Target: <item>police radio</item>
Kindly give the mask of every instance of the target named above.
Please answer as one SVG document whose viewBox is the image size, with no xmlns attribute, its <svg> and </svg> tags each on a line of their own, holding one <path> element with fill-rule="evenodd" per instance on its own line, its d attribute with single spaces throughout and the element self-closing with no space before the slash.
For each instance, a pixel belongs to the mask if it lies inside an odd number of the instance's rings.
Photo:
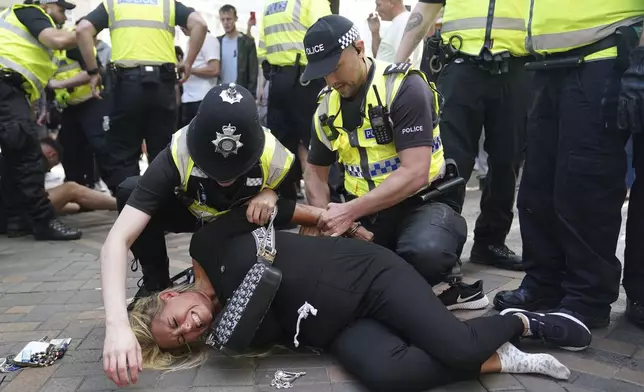
<svg viewBox="0 0 644 392">
<path fill-rule="evenodd" d="M 375 85 L 373 85 L 374 92 L 379 106 L 374 107 L 372 104 L 369 104 L 368 114 L 375 140 L 376 140 L 377 144 L 382 145 L 393 143 L 393 129 L 388 110 L 382 103 Z"/>
</svg>

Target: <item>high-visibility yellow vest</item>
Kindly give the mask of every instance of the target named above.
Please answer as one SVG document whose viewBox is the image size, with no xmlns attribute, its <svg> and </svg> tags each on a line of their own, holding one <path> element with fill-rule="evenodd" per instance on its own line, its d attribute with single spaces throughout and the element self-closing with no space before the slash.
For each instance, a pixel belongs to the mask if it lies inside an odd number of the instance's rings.
<svg viewBox="0 0 644 392">
<path fill-rule="evenodd" d="M 479 0 L 460 0 L 448 2 L 445 4 L 441 33 L 444 43 L 450 43 L 463 53 L 473 56 L 478 56 L 485 45 L 487 30 L 490 26 L 488 50 L 493 54 L 508 52 L 515 56 L 525 56 L 529 54 L 525 46 L 526 23 L 529 9 L 529 1 L 521 0 L 487 1 Z M 489 15 L 490 2 L 495 2 L 493 15 Z"/>
<path fill-rule="evenodd" d="M 253 180 L 247 177 L 246 186 L 258 187 L 258 192 L 264 189 L 276 189 L 288 173 L 294 162 L 294 155 L 288 150 L 264 127 L 266 133 L 264 149 L 259 161 L 263 176 L 260 183 Z M 191 175 L 195 175 L 201 178 L 208 177 L 196 167 L 188 151 L 186 140 L 188 125 L 174 133 L 170 144 L 172 157 L 181 178 L 181 189 L 186 192 Z M 211 221 L 229 211 L 220 211 L 210 206 L 194 201 L 189 207 L 190 212 L 198 218 L 206 222 Z"/>
<path fill-rule="evenodd" d="M 321 94 L 321 100 L 314 117 L 315 130 L 318 138 L 327 148 L 338 153 L 338 161 L 344 165 L 345 173 L 344 185 L 347 192 L 356 197 L 362 196 L 378 186 L 394 171 L 401 165 L 394 142 L 384 145 L 379 145 L 375 140 L 369 118 L 364 118 L 362 126 L 356 130 L 357 141 L 358 147 L 352 146 L 349 135 L 343 127 L 342 122 L 340 94 L 336 90 L 325 89 Z M 412 69 L 386 74 L 387 67 L 396 66 L 380 61 L 375 61 L 376 67 L 371 85 L 375 85 L 380 94 L 385 93 L 387 107 L 390 108 L 406 76 L 411 73 L 415 73 L 419 75 L 430 85 L 423 73 Z M 438 123 L 433 129 L 433 144 L 431 162 L 428 178 L 430 183 L 435 180 L 441 178 L 445 172 L 445 161 Z M 368 85 L 364 111 L 367 112 L 369 105 L 378 106 L 378 102 L 372 87 Z M 337 115 L 333 123 L 338 132 L 337 137 L 331 136 L 332 132 L 328 125 L 322 122 L 319 117 L 325 114 L 328 116 Z M 436 113 L 438 113 L 438 98 L 434 89 L 434 98 Z M 419 108 L 416 110 L 430 110 L 427 108 Z"/>
<path fill-rule="evenodd" d="M 39 10 L 52 23 L 51 27 L 56 28 L 53 19 L 38 6 L 32 5 L 14 5 L 0 13 L 0 68 L 20 73 L 26 81 L 23 86 L 31 101 L 37 100 L 57 68 L 55 63 L 53 50 L 40 43 L 16 17 L 15 10 L 22 8 L 31 7 Z"/>
<path fill-rule="evenodd" d="M 528 23 L 527 48 L 531 51 L 544 55 L 564 52 L 594 43 L 613 34 L 620 27 L 641 23 L 644 12 L 644 2 L 637 0 L 613 0 L 609 1 L 597 0 L 573 1 L 541 0 L 531 2 L 530 16 Z M 615 57 L 618 51 L 613 47 L 586 57 L 586 60 L 596 60 Z"/>
<path fill-rule="evenodd" d="M 307 61 L 303 39 L 308 28 L 320 18 L 331 13 L 328 1 L 320 0 L 268 0 L 266 4 L 263 15 L 257 54 L 260 61 L 266 59 L 271 65 L 280 66 L 295 66 L 296 56 L 300 54 L 299 64 L 306 65 Z"/>
<path fill-rule="evenodd" d="M 87 83 L 86 84 L 72 88 L 70 92 L 69 89 L 55 89 L 55 98 L 61 107 L 65 107 L 69 105 L 77 105 L 92 98 L 91 84 Z M 57 54 L 57 61 L 58 69 L 52 79 L 60 81 L 72 78 L 82 72 L 82 70 L 79 62 L 69 59 L 66 55 L 66 51 L 59 51 Z M 94 54 L 96 57 L 96 48 L 94 48 Z"/>
<path fill-rule="evenodd" d="M 104 5 L 109 17 L 109 27 L 112 46 L 111 61 L 120 67 L 133 67 L 141 65 L 160 65 L 166 63 L 176 64 L 177 60 L 174 47 L 175 23 L 175 0 L 104 0 Z"/>
</svg>

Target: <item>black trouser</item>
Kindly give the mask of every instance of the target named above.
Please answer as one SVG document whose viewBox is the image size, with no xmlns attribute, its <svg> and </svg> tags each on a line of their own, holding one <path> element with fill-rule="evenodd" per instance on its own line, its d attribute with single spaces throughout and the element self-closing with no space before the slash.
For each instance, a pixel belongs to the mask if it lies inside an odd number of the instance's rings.
<svg viewBox="0 0 644 392">
<path fill-rule="evenodd" d="M 361 223 L 369 230 L 373 232 L 375 242 L 394 251 L 411 265 L 432 285 L 439 283 L 444 280 L 458 262 L 462 249 L 467 237 L 467 224 L 464 218 L 446 204 L 436 201 L 418 205 L 412 198 L 400 204 L 378 213 L 361 219 Z"/>
<path fill-rule="evenodd" d="M 196 115 L 199 109 L 201 101 L 195 102 L 182 103 L 181 108 L 181 114 L 180 129 L 188 125 Z"/>
<path fill-rule="evenodd" d="M 23 91 L 9 85 L 0 78 L 0 146 L 4 160 L 4 171 L 2 181 L 2 193 L 3 203 L 6 210 L 8 223 L 19 222 L 25 219 L 32 220 L 35 225 L 43 225 L 55 217 L 55 213 L 44 188 L 45 176 L 45 166 L 35 121 L 32 116 L 31 109 Z"/>
<path fill-rule="evenodd" d="M 461 321 L 452 314 L 433 293 L 421 276 L 411 269 L 391 268 L 378 275 L 369 287 L 365 300 L 364 317 L 348 327 L 333 342 L 331 350 L 343 366 L 371 390 L 387 392 L 393 391 L 408 392 L 422 391 L 448 383 L 479 377 L 481 365 L 491 357 L 501 345 L 523 334 L 524 324 L 517 316 L 493 316 Z"/>
<path fill-rule="evenodd" d="M 104 180 L 112 192 L 128 177 L 140 175 L 139 160 L 142 152 L 140 147 L 145 139 L 149 163 L 153 160 L 160 151 L 168 145 L 176 129 L 178 105 L 176 100 L 175 87 L 176 76 L 172 72 L 162 73 L 160 77 L 147 80 L 138 68 L 118 70 L 116 84 L 112 93 L 113 99 L 113 106 L 110 118 L 110 130 L 107 134 L 107 146 L 111 155 L 110 174 L 108 178 Z"/>
<path fill-rule="evenodd" d="M 317 107 L 317 95 L 324 86 L 324 80 L 314 80 L 306 87 L 299 84 L 299 76 L 295 67 L 274 67 L 274 73 L 270 78 L 270 95 L 268 101 L 267 126 L 279 141 L 298 158 L 298 148 L 301 143 L 307 150 L 310 143 L 310 138 L 313 116 Z M 295 187 L 299 185 L 302 175 L 301 162 L 297 159 L 291 170 L 296 174 L 290 177 L 292 185 L 283 184 L 282 191 L 285 198 L 296 199 Z"/>
<path fill-rule="evenodd" d="M 140 263 L 144 277 L 145 286 L 150 289 L 163 289 L 169 286 L 169 262 L 165 240 L 165 232 L 182 233 L 194 233 L 201 225 L 195 216 L 175 197 L 171 197 L 165 205 L 154 214 L 142 232 L 132 245 L 130 249 L 135 257 Z M 125 207 L 126 203 L 137 184 L 140 176 L 127 178 L 118 188 L 115 195 L 119 212 Z"/>
<path fill-rule="evenodd" d="M 99 100 L 91 99 L 85 102 L 65 108 L 62 115 L 62 124 L 59 134 L 58 139 L 64 150 L 62 164 L 65 171 L 65 181 L 74 181 L 82 185 L 93 186 L 96 182 L 94 170 L 94 160 L 98 166 L 101 178 L 109 178 L 110 158 L 107 148 L 106 133 L 109 129 L 110 99 Z"/>
<path fill-rule="evenodd" d="M 635 178 L 631 187 L 628 210 L 628 216 L 626 224 L 626 245 L 624 257 L 624 271 L 623 284 L 627 297 L 635 301 L 644 301 L 644 241 L 642 240 L 644 237 L 644 134 L 638 133 L 632 135 L 633 157 L 633 167 L 635 171 Z M 638 173 L 640 177 L 638 180 Z"/>
<path fill-rule="evenodd" d="M 523 246 L 523 255 L 527 268 L 522 287 L 537 289 L 545 295 L 560 296 L 564 307 L 587 316 L 607 316 L 612 303 L 618 299 L 621 264 L 615 254 L 621 223 L 621 212 L 626 190 L 624 178 L 626 173 L 625 136 L 616 127 L 616 105 L 620 82 L 620 72 L 615 69 L 613 59 L 587 63 L 577 68 L 535 72 L 534 84 L 536 97 L 529 116 L 527 155 L 518 197 L 518 207 Z"/>
<path fill-rule="evenodd" d="M 489 244 L 503 244 L 511 227 L 520 157 L 524 142 L 529 91 L 527 74 L 523 69 L 523 61 L 519 59 L 511 59 L 509 72 L 501 75 L 493 75 L 466 61 L 461 63 L 453 62 L 446 66 L 438 79 L 438 88 L 445 100 L 440 123 L 441 136 L 446 158 L 454 159 L 458 167 L 461 177 L 469 181 L 478 152 L 481 133 L 485 127 L 485 149 L 488 154 L 489 170 L 486 177 L 486 185 L 483 189 L 480 204 L 481 212 L 476 222 L 474 233 L 474 241 Z M 465 196 L 465 186 L 451 193 L 452 203 L 458 205 L 462 208 Z"/>
</svg>

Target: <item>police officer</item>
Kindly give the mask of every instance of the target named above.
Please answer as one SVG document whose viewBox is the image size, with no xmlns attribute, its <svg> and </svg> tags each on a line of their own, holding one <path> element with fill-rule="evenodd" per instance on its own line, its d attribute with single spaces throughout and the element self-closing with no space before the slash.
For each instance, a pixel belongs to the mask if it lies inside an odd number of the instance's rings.
<svg viewBox="0 0 644 392">
<path fill-rule="evenodd" d="M 143 276 L 141 287 L 135 299 L 166 288 L 170 285 L 169 264 L 164 238 L 164 232 L 193 232 L 202 225 L 216 218 L 231 208 L 249 202 L 248 221 L 266 223 L 278 198 L 273 190 L 283 181 L 294 161 L 294 156 L 280 144 L 270 132 L 259 125 L 256 105 L 252 94 L 242 87 L 233 84 L 216 86 L 207 93 L 196 116 L 191 123 L 174 134 L 171 142 L 150 165 L 142 177 L 130 177 L 120 185 L 116 193 L 120 214 L 106 240 L 101 257 L 104 269 L 125 265 L 128 246 L 142 267 Z M 113 283 L 123 285 L 123 281 Z"/>
<path fill-rule="evenodd" d="M 177 77 L 174 38 L 176 24 L 190 31 L 189 50 L 182 67 L 184 81 L 189 77 L 191 68 L 205 38 L 207 25 L 198 13 L 175 0 L 144 1 L 128 0 L 122 1 L 106 0 L 79 23 L 76 31 L 79 46 L 85 62 L 94 94 L 98 97 L 101 78 L 95 56 L 94 35 L 109 27 L 111 36 L 113 76 L 115 80 L 112 93 L 114 101 L 110 117 L 110 131 L 107 135 L 107 143 L 112 159 L 109 178 L 103 179 L 112 191 L 126 178 L 140 174 L 139 163 L 142 142 L 145 138 L 149 162 L 153 160 L 160 151 L 166 147 L 176 129 L 177 107 L 175 85 Z"/>
<path fill-rule="evenodd" d="M 469 181 L 479 149 L 480 135 L 485 128 L 485 149 L 488 154 L 489 169 L 481 197 L 481 212 L 476 222 L 470 261 L 513 270 L 523 270 L 524 266 L 520 257 L 504 244 L 512 224 L 517 178 L 526 124 L 529 91 L 527 74 L 523 67 L 529 53 L 525 46 L 525 22 L 530 2 L 524 1 L 498 2 L 494 1 L 466 0 L 462 1 L 439 1 L 445 5 L 440 34 L 442 41 L 436 55 L 443 68 L 437 83 L 439 91 L 444 95 L 445 102 L 441 118 L 441 127 L 446 156 L 455 160 L 462 178 Z M 465 195 L 465 184 L 451 195 L 454 203 L 462 209 Z M 428 12 L 424 15 L 416 11 L 407 26 L 414 27 L 420 17 L 432 18 Z M 398 60 L 408 58 L 409 53 L 401 48 L 396 55 Z M 439 3 L 435 0 L 421 0 L 420 3 Z M 409 34 L 402 39 L 411 40 Z M 424 7 L 427 12 L 432 7 Z"/>
<path fill-rule="evenodd" d="M 618 299 L 621 271 L 621 264 L 615 254 L 621 225 L 621 211 L 625 196 L 625 136 L 617 127 L 617 104 L 621 75 L 628 66 L 628 49 L 636 45 L 638 38 L 634 26 L 641 25 L 644 3 L 638 0 L 625 0 L 605 2 L 595 8 L 579 3 L 570 3 L 562 14 L 559 2 L 543 0 L 532 4 L 528 24 L 527 46 L 540 60 L 526 66 L 534 71 L 535 101 L 529 116 L 527 156 L 518 197 L 518 206 L 527 273 L 518 289 L 498 293 L 494 300 L 496 308 L 549 309 L 560 307 L 562 311 L 575 314 L 591 329 L 607 326 L 610 321 L 611 304 Z M 576 23 L 568 21 L 572 15 Z"/>
<path fill-rule="evenodd" d="M 630 66 L 622 77 L 622 88 L 619 99 L 618 114 L 618 124 L 620 128 L 626 130 L 632 134 L 633 148 L 633 165 L 636 176 L 631 188 L 628 210 L 628 217 L 626 225 L 626 239 L 625 243 L 623 284 L 627 297 L 626 317 L 634 324 L 644 328 L 644 277 L 644 245 L 642 241 L 644 230 L 644 110 L 644 36 L 641 36 L 638 47 L 630 53 Z"/>
<path fill-rule="evenodd" d="M 285 197 L 294 199 L 306 161 L 306 152 L 309 146 L 311 118 L 315 109 L 317 95 L 324 86 L 323 80 L 313 80 L 302 83 L 300 75 L 307 63 L 303 40 L 306 30 L 318 19 L 331 13 L 328 1 L 312 0 L 267 0 L 260 30 L 257 55 L 264 72 L 264 77 L 270 81 L 270 97 L 268 101 L 267 124 L 281 143 L 300 158 L 292 182 L 284 184 L 282 192 Z M 320 47 L 309 50 L 319 51 Z"/>
<path fill-rule="evenodd" d="M 419 195 L 431 184 L 435 186 L 443 181 L 448 169 L 443 154 L 443 149 L 436 117 L 438 101 L 423 73 L 412 69 L 408 63 L 390 64 L 364 57 L 364 44 L 352 22 L 342 16 L 330 15 L 320 19 L 308 30 L 304 40 L 308 55 L 308 64 L 303 75 L 304 80 L 325 77 L 328 87 L 321 92 L 319 105 L 313 117 L 313 128 L 305 180 L 308 201 L 313 206 L 326 208 L 317 225 L 325 235 L 340 235 L 356 220 L 374 233 L 375 242 L 395 251 L 416 268 L 431 285 L 446 279 L 458 262 L 467 231 L 465 219 L 447 205 L 435 200 L 424 202 Z M 474 286 L 455 284 L 441 296 L 443 301 L 450 309 L 477 309 L 488 304 L 480 283 Z M 330 166 L 337 160 L 343 165 L 345 172 L 344 186 L 348 203 L 330 203 L 328 181 Z"/>
<path fill-rule="evenodd" d="M 46 161 L 42 154 L 36 126 L 30 105 L 40 98 L 45 86 L 56 70 L 53 54 L 53 50 L 59 50 L 75 46 L 77 41 L 72 33 L 60 30 L 56 26 L 66 21 L 65 10 L 71 10 L 76 6 L 63 0 L 42 0 L 41 2 L 22 5 L 14 5 L 0 13 L 0 146 L 5 159 L 2 191 L 2 195 L 7 214 L 7 234 L 12 237 L 32 233 L 37 240 L 69 240 L 81 238 L 81 232 L 67 227 L 55 218 L 55 213 L 44 188 Z"/>
<path fill-rule="evenodd" d="M 93 96 L 89 82 L 90 78 L 86 71 L 86 68 L 78 47 L 57 53 L 58 70 L 49 84 L 50 88 L 54 89 L 55 99 L 59 107 L 63 108 L 61 126 L 57 139 L 65 151 L 65 157 L 62 161 L 66 181 L 73 181 L 93 188 L 96 182 L 93 170 L 88 170 L 87 166 L 93 169 L 95 160 L 102 178 L 107 178 L 109 173 L 109 158 L 106 143 L 106 132 L 109 128 L 109 100 L 97 99 Z M 88 163 L 86 158 L 90 159 Z"/>
</svg>

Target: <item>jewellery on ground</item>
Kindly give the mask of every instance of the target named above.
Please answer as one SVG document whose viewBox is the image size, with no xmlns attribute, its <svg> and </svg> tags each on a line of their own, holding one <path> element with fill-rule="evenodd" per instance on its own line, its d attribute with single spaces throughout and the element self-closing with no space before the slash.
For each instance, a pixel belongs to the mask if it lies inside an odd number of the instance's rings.
<svg viewBox="0 0 644 392">
<path fill-rule="evenodd" d="M 278 389 L 288 389 L 293 387 L 292 383 L 299 378 L 307 374 L 304 372 L 289 372 L 281 370 L 277 370 L 274 375 L 274 377 L 270 385 Z"/>
</svg>

